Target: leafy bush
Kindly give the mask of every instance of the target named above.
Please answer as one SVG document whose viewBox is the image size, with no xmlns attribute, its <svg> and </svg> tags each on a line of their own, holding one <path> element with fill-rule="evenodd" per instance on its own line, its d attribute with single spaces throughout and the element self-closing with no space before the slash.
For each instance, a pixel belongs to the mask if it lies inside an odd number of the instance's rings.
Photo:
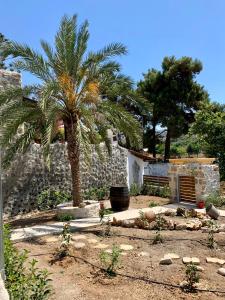
<svg viewBox="0 0 225 300">
<path fill-rule="evenodd" d="M 67 222 L 72 220 L 75 218 L 71 215 L 67 214 L 62 214 L 64 215 L 59 215 L 57 216 L 57 220 L 61 222 Z"/>
<path fill-rule="evenodd" d="M 38 195 L 37 199 L 38 207 L 39 210 L 47 210 L 55 208 L 58 204 L 71 201 L 71 195 L 63 191 L 60 191 L 48 189 L 43 191 Z"/>
<path fill-rule="evenodd" d="M 158 196 L 158 197 L 167 198 L 170 196 L 170 188 L 167 186 L 159 187 L 161 186 L 152 185 L 148 184 L 144 184 L 142 189 L 142 193 L 145 195 Z"/>
<path fill-rule="evenodd" d="M 105 251 L 102 251 L 100 254 L 100 259 L 102 263 L 106 269 L 107 274 L 110 276 L 114 276 L 116 275 L 115 270 L 119 263 L 121 253 L 121 249 L 115 245 L 113 245 L 112 249 L 112 253 L 109 253 Z"/>
<path fill-rule="evenodd" d="M 212 204 L 216 207 L 223 207 L 221 206 L 225 205 L 225 198 L 219 195 L 221 194 L 218 193 L 213 193 L 209 195 L 206 199 L 205 204 L 206 208 L 211 204 Z"/>
<path fill-rule="evenodd" d="M 149 207 L 155 207 L 159 205 L 155 202 L 153 201 L 149 203 Z"/>
<path fill-rule="evenodd" d="M 4 250 L 5 268 L 6 280 L 5 284 L 10 296 L 10 299 L 21 300 L 44 300 L 49 298 L 51 292 L 51 288 L 50 283 L 49 274 L 47 270 L 41 270 L 36 267 L 37 261 L 34 259 L 27 264 L 28 256 L 28 251 L 24 250 L 23 252 L 19 253 L 18 248 L 14 247 L 10 239 L 10 230 L 8 226 L 4 226 Z"/>
<path fill-rule="evenodd" d="M 102 200 L 106 198 L 108 198 L 109 194 L 109 189 L 106 185 L 105 187 L 96 188 L 95 186 L 95 188 L 91 188 L 88 190 L 84 192 L 83 196 L 85 200 Z"/>
<path fill-rule="evenodd" d="M 199 282 L 200 276 L 199 276 L 197 267 L 192 263 L 191 263 L 186 266 L 186 275 L 187 285 L 184 287 L 189 291 L 194 291 L 195 289 L 195 284 Z"/>
<path fill-rule="evenodd" d="M 72 238 L 71 234 L 71 230 L 70 225 L 69 223 L 65 223 L 63 227 L 63 229 L 61 235 L 62 241 L 58 250 L 55 256 L 56 256 L 56 259 L 62 259 L 64 257 L 69 255 L 70 246 L 71 238 Z"/>
<path fill-rule="evenodd" d="M 130 196 L 137 196 L 141 194 L 141 190 L 142 190 L 140 186 L 136 183 L 132 183 L 130 187 L 130 191 L 129 192 Z"/>
</svg>

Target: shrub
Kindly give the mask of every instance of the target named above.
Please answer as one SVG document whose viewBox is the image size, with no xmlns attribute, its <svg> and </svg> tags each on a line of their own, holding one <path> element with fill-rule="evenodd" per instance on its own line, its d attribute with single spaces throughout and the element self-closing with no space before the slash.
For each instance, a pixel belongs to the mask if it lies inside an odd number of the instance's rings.
<svg viewBox="0 0 225 300">
<path fill-rule="evenodd" d="M 142 188 L 142 192 L 144 195 L 157 196 L 164 198 L 168 198 L 170 195 L 170 188 L 167 186 L 162 186 L 164 187 L 148 184 L 144 184 Z"/>
<path fill-rule="evenodd" d="M 187 285 L 184 287 L 189 291 L 194 291 L 196 283 L 198 283 L 200 278 L 198 272 L 197 267 L 192 263 L 187 265 L 186 266 L 186 275 Z"/>
<path fill-rule="evenodd" d="M 61 191 L 60 191 L 48 189 L 43 191 L 38 195 L 37 199 L 38 207 L 39 210 L 47 210 L 55 208 L 58 204 L 66 202 L 71 201 L 71 195 L 65 192 Z"/>
<path fill-rule="evenodd" d="M 70 244 L 71 238 L 71 234 L 70 225 L 69 223 L 65 223 L 63 227 L 63 229 L 61 235 L 62 241 L 55 256 L 56 256 L 56 259 L 62 259 L 64 257 L 69 255 Z"/>
<path fill-rule="evenodd" d="M 221 194 L 218 193 L 213 193 L 209 195 L 206 199 L 205 204 L 206 208 L 211 204 L 212 204 L 216 207 L 220 207 L 224 205 L 225 205 L 225 198 L 219 195 Z"/>
<path fill-rule="evenodd" d="M 96 188 L 91 188 L 88 190 L 84 192 L 83 196 L 85 200 L 102 200 L 106 198 L 108 198 L 109 192 L 109 188 L 106 186 L 102 187 Z"/>
<path fill-rule="evenodd" d="M 50 283 L 49 274 L 47 270 L 41 270 L 36 267 L 37 261 L 33 259 L 33 260 L 27 263 L 28 257 L 28 251 L 24 250 L 23 252 L 19 253 L 18 248 L 14 247 L 10 239 L 10 230 L 8 226 L 4 226 L 4 249 L 5 269 L 6 279 L 5 283 L 9 293 L 10 299 L 21 300 L 44 300 L 49 298 L 51 292 L 51 288 Z"/>
<path fill-rule="evenodd" d="M 71 215 L 67 214 L 62 214 L 64 215 L 59 215 L 57 216 L 57 220 L 61 222 L 68 222 L 74 219 L 75 218 Z"/>
<path fill-rule="evenodd" d="M 216 222 L 212 220 L 210 220 L 207 225 L 209 229 L 207 240 L 207 244 L 210 249 L 212 249 L 216 248 L 217 242 L 216 244 L 215 237 L 215 231 L 217 230 L 218 226 Z"/>
<path fill-rule="evenodd" d="M 153 201 L 149 203 L 149 207 L 155 207 L 159 205 L 155 202 Z"/>
<path fill-rule="evenodd" d="M 109 276 L 115 276 L 116 274 L 115 269 L 116 271 L 116 267 L 118 267 L 120 259 L 121 251 L 121 249 L 115 245 L 113 245 L 112 249 L 112 253 L 109 253 L 105 251 L 102 251 L 100 254 L 100 259 L 102 264 L 104 265 L 105 269 L 105 270 Z"/>
<path fill-rule="evenodd" d="M 153 240 L 153 244 L 163 243 L 164 240 L 162 235 L 161 234 L 162 229 L 164 228 L 166 224 L 166 221 L 160 214 L 156 216 L 156 223 L 155 227 L 156 231 L 156 234 Z"/>
<path fill-rule="evenodd" d="M 130 191 L 129 192 L 130 196 L 137 196 L 141 194 L 141 190 L 142 190 L 140 186 L 136 183 L 132 183 L 130 187 Z"/>
</svg>

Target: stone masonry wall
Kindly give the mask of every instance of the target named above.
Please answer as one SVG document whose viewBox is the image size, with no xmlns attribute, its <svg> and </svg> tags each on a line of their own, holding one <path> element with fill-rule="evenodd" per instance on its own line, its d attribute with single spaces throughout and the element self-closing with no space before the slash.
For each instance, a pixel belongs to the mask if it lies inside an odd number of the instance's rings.
<svg viewBox="0 0 225 300">
<path fill-rule="evenodd" d="M 50 187 L 53 189 L 69 192 L 71 191 L 71 177 L 70 168 L 67 157 L 66 144 L 56 143 L 51 146 L 51 155 L 52 153 L 50 169 L 48 169 L 43 159 L 41 146 L 37 144 L 32 145 L 27 153 L 23 155 L 18 155 L 8 171 L 3 174 L 3 188 L 4 210 L 5 214 L 10 215 L 14 215 L 31 211 L 37 207 L 37 196 L 44 190 Z M 105 148 L 103 146 L 103 151 L 106 160 L 100 160 L 96 152 L 93 150 L 92 157 L 92 161 L 90 166 L 87 165 L 83 156 L 81 156 L 81 184 L 83 192 L 91 187 L 109 186 L 115 184 L 127 184 L 127 149 L 113 144 L 112 155 L 109 157 Z"/>
<path fill-rule="evenodd" d="M 179 175 L 194 176 L 195 178 L 195 183 L 196 201 L 198 202 L 202 197 L 211 193 L 218 192 L 220 189 L 220 178 L 219 169 L 218 165 L 206 165 L 195 163 L 179 165 L 172 164 L 170 165 L 168 173 L 171 192 L 171 197 L 172 201 L 177 202 L 179 199 L 179 189 L 178 185 Z"/>
</svg>

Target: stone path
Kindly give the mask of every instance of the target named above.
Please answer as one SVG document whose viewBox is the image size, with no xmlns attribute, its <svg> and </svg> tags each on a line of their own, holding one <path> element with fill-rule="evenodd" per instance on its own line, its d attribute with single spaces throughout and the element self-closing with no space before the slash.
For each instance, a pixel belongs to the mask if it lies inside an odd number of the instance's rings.
<svg viewBox="0 0 225 300">
<path fill-rule="evenodd" d="M 12 234 L 11 239 L 14 241 L 19 241 L 30 238 L 43 236 L 45 235 L 58 234 L 62 232 L 64 222 L 55 222 L 57 223 L 42 225 L 37 225 L 29 227 L 21 228 L 16 229 L 12 230 Z M 93 218 L 89 218 L 74 220 L 70 221 L 71 231 L 77 231 L 95 226 L 100 224 L 100 220 L 97 216 Z M 133 219 L 139 217 L 140 209 L 130 209 L 126 211 L 115 213 L 109 215 L 111 222 L 114 216 L 118 220 L 126 220 Z M 169 208 L 162 206 L 157 206 L 157 207 L 141 209 L 144 212 L 149 211 L 153 211 L 157 214 L 165 212 Z"/>
<path fill-rule="evenodd" d="M 57 223 L 42 225 L 37 225 L 29 227 L 14 229 L 12 232 L 11 240 L 15 241 L 19 241 L 30 238 L 43 236 L 46 235 L 57 234 L 61 233 L 63 226 L 64 222 L 55 222 Z M 168 208 L 174 210 L 175 212 L 178 206 L 186 206 L 195 208 L 195 205 L 183 203 L 178 204 L 170 204 L 162 206 L 157 206 L 152 208 L 134 209 L 130 209 L 126 211 L 111 214 L 111 215 L 107 216 L 112 222 L 113 216 L 118 220 L 126 220 L 138 218 L 140 214 L 140 210 L 144 212 L 152 211 L 156 214 L 163 213 L 168 210 Z M 77 231 L 95 226 L 100 224 L 100 221 L 98 217 L 93 218 L 88 218 L 70 221 L 71 231 Z M 220 215 L 225 217 L 225 210 L 220 210 Z M 197 211 L 204 212 L 204 209 L 196 209 Z"/>
</svg>

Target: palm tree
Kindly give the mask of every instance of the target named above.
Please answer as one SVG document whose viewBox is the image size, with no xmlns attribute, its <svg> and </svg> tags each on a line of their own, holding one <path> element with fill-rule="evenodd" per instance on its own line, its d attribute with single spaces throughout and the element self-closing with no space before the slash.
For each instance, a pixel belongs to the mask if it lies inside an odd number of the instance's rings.
<svg viewBox="0 0 225 300">
<path fill-rule="evenodd" d="M 126 54 L 126 49 L 121 43 L 113 43 L 96 52 L 87 52 L 87 44 L 89 37 L 87 20 L 78 28 L 77 23 L 77 16 L 64 16 L 61 21 L 59 29 L 55 36 L 54 50 L 46 41 L 41 40 L 41 46 L 45 54 L 43 55 L 35 51 L 28 46 L 11 41 L 3 46 L 2 52 L 5 56 L 14 58 L 14 65 L 18 70 L 29 72 L 38 78 L 38 84 L 19 88 L 8 88 L 0 94 L 0 116 L 2 124 L 1 143 L 7 150 L 2 162 L 7 166 L 17 152 L 25 152 L 38 133 L 41 138 L 41 143 L 45 157 L 49 159 L 49 151 L 51 142 L 57 130 L 58 121 L 62 120 L 65 128 L 69 163 L 71 167 L 73 206 L 79 206 L 82 202 L 80 179 L 80 150 L 90 153 L 92 144 L 95 145 L 96 150 L 100 150 L 100 142 L 107 140 L 107 129 L 111 127 L 116 129 L 125 134 L 131 144 L 136 145 L 140 144 L 140 127 L 137 120 L 119 104 L 112 101 L 101 93 L 116 79 L 125 81 L 126 77 L 119 75 L 120 69 L 119 64 L 112 60 L 112 57 Z M 36 97 L 36 101 L 20 101 L 23 96 Z M 18 134 L 18 128 L 25 123 L 23 134 Z"/>
</svg>

